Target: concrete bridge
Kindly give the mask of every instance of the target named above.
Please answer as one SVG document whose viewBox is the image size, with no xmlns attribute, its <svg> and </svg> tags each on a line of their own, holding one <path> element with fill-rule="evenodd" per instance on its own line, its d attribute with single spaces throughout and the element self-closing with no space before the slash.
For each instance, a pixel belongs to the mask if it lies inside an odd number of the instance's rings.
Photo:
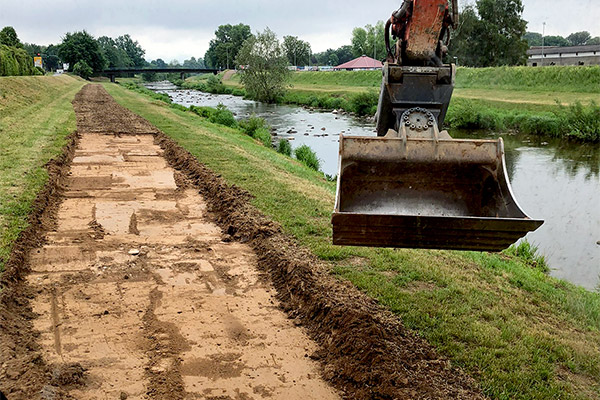
<svg viewBox="0 0 600 400">
<path fill-rule="evenodd" d="M 216 69 L 190 68 L 179 68 L 117 68 L 104 70 L 101 74 L 108 76 L 111 82 L 115 83 L 115 75 L 123 73 L 142 73 L 146 72 L 165 73 L 180 73 L 181 79 L 185 79 L 185 74 L 196 73 L 211 73 L 216 74 L 223 71 Z"/>
</svg>

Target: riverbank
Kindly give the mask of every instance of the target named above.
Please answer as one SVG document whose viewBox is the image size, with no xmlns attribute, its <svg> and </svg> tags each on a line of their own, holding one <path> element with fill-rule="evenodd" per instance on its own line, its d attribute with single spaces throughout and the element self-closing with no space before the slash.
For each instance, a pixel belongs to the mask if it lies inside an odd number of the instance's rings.
<svg viewBox="0 0 600 400">
<path fill-rule="evenodd" d="M 81 79 L 63 75 L 64 76 L 0 77 L 0 270 L 1 272 L 14 243 L 18 236 L 28 225 L 28 219 L 34 199 L 48 179 L 48 172 L 44 167 L 47 162 L 58 155 L 67 141 L 67 136 L 76 129 L 75 116 L 71 103 L 75 93 L 86 83 Z"/>
<path fill-rule="evenodd" d="M 600 398 L 600 347 L 600 295 L 549 277 L 521 258 L 502 254 L 448 252 L 337 247 L 331 245 L 330 215 L 333 205 L 335 186 L 299 163 L 259 144 L 241 132 L 213 124 L 195 114 L 114 85 L 106 84 L 106 88 L 117 101 L 147 119 L 170 136 L 228 182 L 248 191 L 253 197 L 252 204 L 281 225 L 284 231 L 324 261 L 337 277 L 351 281 L 398 315 L 405 324 L 425 338 L 454 363 L 476 378 L 486 394 L 496 399 Z"/>
<path fill-rule="evenodd" d="M 449 128 L 500 131 L 511 130 L 521 133 L 559 137 L 581 141 L 600 142 L 600 67 L 559 67 L 551 68 L 499 67 L 479 69 L 458 68 L 455 92 L 450 107 L 446 124 Z M 282 103 L 329 110 L 340 109 L 360 115 L 375 115 L 381 76 L 380 71 L 341 71 L 337 72 L 297 72 L 292 74 L 290 91 L 281 99 Z M 222 73 L 222 85 L 213 85 L 209 91 L 234 93 L 244 95 L 238 74 Z M 181 83 L 183 88 L 207 90 L 207 76 L 198 76 Z"/>
</svg>

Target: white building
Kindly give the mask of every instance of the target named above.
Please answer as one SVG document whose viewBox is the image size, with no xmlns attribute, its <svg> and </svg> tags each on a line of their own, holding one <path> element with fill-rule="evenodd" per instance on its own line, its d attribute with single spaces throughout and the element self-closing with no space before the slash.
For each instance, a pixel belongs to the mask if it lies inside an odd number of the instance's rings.
<svg viewBox="0 0 600 400">
<path fill-rule="evenodd" d="M 549 46 L 544 47 L 538 46 L 531 47 L 527 52 L 528 57 L 527 66 L 549 66 L 556 65 L 560 66 L 569 65 L 600 65 L 600 45 L 585 45 L 583 46 L 571 46 L 567 47 Z"/>
</svg>

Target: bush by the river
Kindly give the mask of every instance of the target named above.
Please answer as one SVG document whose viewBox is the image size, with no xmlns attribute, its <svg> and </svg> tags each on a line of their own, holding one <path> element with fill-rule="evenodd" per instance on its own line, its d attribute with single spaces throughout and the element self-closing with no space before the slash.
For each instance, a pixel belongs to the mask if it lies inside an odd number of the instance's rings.
<svg viewBox="0 0 600 400">
<path fill-rule="evenodd" d="M 263 118 L 253 115 L 249 118 L 244 120 L 239 121 L 239 126 L 243 132 L 252 137 L 258 140 L 266 146 L 270 148 L 272 144 L 271 140 L 270 127 Z"/>
<path fill-rule="evenodd" d="M 241 96 L 245 96 L 245 91 L 239 89 L 235 89 L 225 86 L 222 82 L 221 78 L 215 75 L 211 74 L 206 76 L 203 76 L 199 79 L 191 81 L 171 81 L 175 84 L 185 89 L 197 90 L 214 94 L 229 94 Z"/>
<path fill-rule="evenodd" d="M 364 92 L 351 95 L 342 95 L 328 94 L 318 95 L 310 93 L 289 91 L 281 100 L 282 103 L 300 105 L 308 107 L 329 110 L 342 110 L 362 116 L 371 116 L 375 114 L 377 109 L 378 97 L 377 92 Z"/>
<path fill-rule="evenodd" d="M 36 75 L 37 71 L 34 66 L 32 58 L 27 53 L 24 49 L 0 44 L 0 76 L 13 76 L 32 75 Z"/>
<path fill-rule="evenodd" d="M 292 153 L 292 149 L 291 145 L 288 140 L 283 139 L 278 141 L 277 151 L 281 154 L 291 157 Z"/>
<path fill-rule="evenodd" d="M 553 137 L 562 137 L 581 141 L 596 142 L 600 141 L 600 106 L 593 101 L 588 105 L 584 105 L 578 102 L 568 106 L 558 105 L 553 111 L 543 112 L 538 112 L 496 109 L 487 106 L 482 103 L 466 99 L 454 99 L 446 117 L 445 124 L 452 128 L 487 130 L 501 132 L 508 130 L 512 130 L 527 134 L 542 135 Z"/>
<path fill-rule="evenodd" d="M 219 104 L 216 108 L 208 107 L 190 106 L 190 110 L 200 116 L 206 118 L 211 122 L 234 128 L 238 126 L 238 124 L 232 112 L 226 108 L 223 104 Z"/>
<path fill-rule="evenodd" d="M 320 168 L 320 161 L 317 156 L 315 152 L 307 145 L 302 145 L 295 149 L 294 154 L 297 160 L 298 160 L 310 168 L 318 172 Z"/>
</svg>

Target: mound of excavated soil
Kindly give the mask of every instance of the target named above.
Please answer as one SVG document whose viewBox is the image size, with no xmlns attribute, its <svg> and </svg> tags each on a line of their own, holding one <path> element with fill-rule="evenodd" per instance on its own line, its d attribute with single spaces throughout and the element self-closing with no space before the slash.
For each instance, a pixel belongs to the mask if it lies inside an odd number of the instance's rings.
<svg viewBox="0 0 600 400">
<path fill-rule="evenodd" d="M 79 130 L 87 144 L 81 144 L 74 174 L 65 184 L 66 168 L 74 156 L 75 136 L 61 158 L 50 166 L 51 179 L 37 201 L 30 228 L 22 234 L 1 281 L 3 290 L 0 296 L 0 388 L 10 399 L 57 398 L 105 384 L 96 380 L 99 371 L 114 380 L 129 372 L 148 380 L 146 395 L 152 398 L 187 398 L 197 385 L 217 382 L 243 388 L 273 372 L 283 383 L 254 385 L 250 398 L 279 397 L 283 390 L 301 390 L 288 381 L 298 363 L 303 384 L 320 389 L 324 396 L 336 396 L 309 373 L 313 359 L 319 362 L 321 375 L 347 398 L 366 399 L 483 399 L 474 381 L 439 355 L 429 344 L 404 327 L 399 319 L 352 286 L 331 276 L 328 267 L 282 232 L 281 228 L 248 203 L 252 195 L 226 182 L 148 122 L 116 104 L 100 85 L 87 85 L 74 100 Z M 105 341 L 127 348 L 127 338 L 111 334 L 111 324 L 121 323 L 125 337 L 128 329 L 136 329 L 139 350 L 131 348 L 128 354 L 135 366 L 117 374 L 106 365 L 100 365 L 91 347 L 91 358 L 81 357 L 90 339 L 84 335 L 79 343 L 56 340 L 61 331 L 76 332 L 78 318 L 106 328 Z M 174 172 L 154 173 L 143 166 L 156 151 L 142 137 L 150 132 Z M 245 356 L 264 346 L 275 349 L 261 365 L 265 373 L 253 378 L 245 374 L 253 360 Z M 154 235 L 141 255 L 119 254 L 139 242 L 144 235 Z M 223 233 L 211 229 L 202 207 L 194 209 L 193 204 L 204 204 Z M 252 271 L 258 266 L 276 289 L 276 299 L 269 300 L 269 283 Z M 121 169 L 109 179 L 93 173 L 94 168 L 105 172 L 109 164 Z M 294 335 L 307 362 L 293 356 L 295 346 L 284 342 Z M 39 256 L 29 256 L 51 229 L 53 233 Z M 81 218 L 83 236 L 73 235 L 74 218 Z M 131 207 L 121 214 L 121 208 L 105 207 L 108 200 Z M 153 196 L 127 194 L 127 184 Z M 206 389 L 197 395 L 221 399 L 216 391 Z M 139 182 L 154 179 L 158 186 L 149 191 Z M 105 150 L 92 154 L 90 145 L 95 139 Z M 60 279 L 48 277 L 47 268 L 59 268 Z M 89 314 L 73 311 L 76 303 L 89 308 Z M 198 295 L 190 312 L 185 296 Z M 41 321 L 46 313 L 50 319 L 61 318 L 59 325 Z M 197 240 L 184 239 L 186 230 L 194 230 Z M 152 159 L 157 169 L 167 171 L 158 158 Z M 307 333 L 317 345 L 303 341 L 302 332 Z M 104 263 L 102 268 L 88 266 L 93 259 Z M 68 363 L 57 363 L 57 354 L 72 360 Z M 264 302 L 272 301 L 279 310 L 265 308 Z M 281 308 L 287 313 L 287 320 L 276 316 Z M 66 201 L 58 212 L 62 194 L 75 205 Z M 115 240 L 130 242 L 121 250 Z M 192 187 L 199 190 L 204 200 L 196 198 Z M 203 354 L 210 345 L 216 349 L 212 354 Z M 286 335 L 267 337 L 282 329 Z M 145 143 L 142 151 L 136 151 L 136 143 Z M 90 208 L 91 221 L 82 217 Z M 203 306 L 213 311 L 202 316 Z M 206 336 L 194 336 L 204 328 Z M 99 134 L 113 135 L 106 141 Z M 213 328 L 224 324 L 221 333 Z M 40 317 L 32 312 L 32 302 Z M 32 261 L 33 273 L 27 278 Z M 226 296 L 218 303 L 215 296 Z M 84 245 L 86 251 L 73 250 Z M 102 288 L 115 287 L 112 293 Z"/>
</svg>

